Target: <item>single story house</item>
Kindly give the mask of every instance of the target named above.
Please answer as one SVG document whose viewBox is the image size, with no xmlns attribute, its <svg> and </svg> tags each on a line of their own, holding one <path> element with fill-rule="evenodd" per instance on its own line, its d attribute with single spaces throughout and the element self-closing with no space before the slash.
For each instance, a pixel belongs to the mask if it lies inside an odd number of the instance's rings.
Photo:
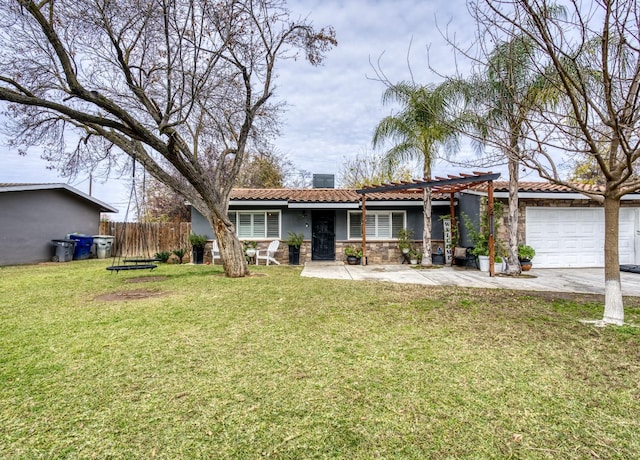
<svg viewBox="0 0 640 460">
<path fill-rule="evenodd" d="M 118 212 L 117 209 L 66 184 L 14 184 L 0 183 L 0 249 L 0 266 L 35 263 L 51 260 L 55 252 L 55 246 L 51 240 L 64 239 L 67 234 L 74 233 L 93 235 L 99 232 L 100 212 Z"/>
<path fill-rule="evenodd" d="M 300 258 L 301 263 L 308 261 L 340 261 L 345 259 L 343 250 L 347 246 L 361 243 L 362 195 L 350 189 L 315 188 L 311 189 L 237 189 L 232 192 L 228 214 L 236 227 L 240 240 L 255 240 L 264 249 L 274 238 L 282 242 L 275 257 L 283 263 L 288 260 L 288 249 L 285 243 L 289 232 L 302 233 L 304 237 Z M 542 182 L 521 182 L 519 193 L 519 241 L 535 248 L 534 267 L 543 268 L 578 267 L 604 267 L 604 210 L 600 204 L 565 187 Z M 412 232 L 417 246 L 421 245 L 423 226 L 423 203 L 421 190 L 368 193 L 366 199 L 367 231 L 367 264 L 399 263 L 404 259 L 397 245 L 398 230 L 405 228 Z M 620 264 L 640 264 L 640 193 L 623 198 L 620 216 Z M 487 196 L 487 185 L 454 193 L 453 200 L 461 246 L 473 246 L 461 218 L 463 212 L 471 221 L 478 222 L 481 208 L 482 197 Z M 444 248 L 444 230 L 443 219 L 449 216 L 452 202 L 450 194 L 432 194 L 432 253 Z M 206 220 L 197 210 L 192 209 L 192 231 L 213 238 L 213 232 Z M 494 182 L 494 199 L 502 201 L 507 210 L 508 182 Z M 502 225 L 498 238 L 506 241 L 506 225 Z"/>
</svg>

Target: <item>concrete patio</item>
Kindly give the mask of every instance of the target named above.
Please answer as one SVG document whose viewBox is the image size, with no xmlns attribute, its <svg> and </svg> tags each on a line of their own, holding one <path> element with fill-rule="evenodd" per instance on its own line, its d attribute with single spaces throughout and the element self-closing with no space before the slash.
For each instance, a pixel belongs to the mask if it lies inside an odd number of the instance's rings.
<svg viewBox="0 0 640 460">
<path fill-rule="evenodd" d="M 437 286 L 441 285 L 486 288 L 558 292 L 569 292 L 591 294 L 604 294 L 604 268 L 555 269 L 533 269 L 522 277 L 515 278 L 503 276 L 489 277 L 488 273 L 472 269 L 446 267 L 430 269 L 417 269 L 407 265 L 381 265 L 353 266 L 338 262 L 312 262 L 306 263 L 300 276 L 333 279 L 379 281 Z M 627 296 L 640 296 L 640 274 L 621 272 L 623 294 Z"/>
</svg>

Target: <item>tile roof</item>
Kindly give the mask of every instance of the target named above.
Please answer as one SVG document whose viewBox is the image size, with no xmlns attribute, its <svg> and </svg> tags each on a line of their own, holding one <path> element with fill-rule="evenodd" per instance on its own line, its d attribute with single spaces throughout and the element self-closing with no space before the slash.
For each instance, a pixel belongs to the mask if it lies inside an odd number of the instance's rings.
<svg viewBox="0 0 640 460">
<path fill-rule="evenodd" d="M 286 201 L 290 203 L 358 203 L 362 196 L 353 189 L 331 189 L 327 188 L 307 189 L 284 189 L 234 189 L 231 196 L 231 201 Z M 413 202 L 422 200 L 422 189 L 411 189 L 396 191 L 374 192 L 366 194 L 368 201 L 402 201 Z M 520 193 L 534 192 L 551 193 L 577 193 L 567 186 L 553 184 L 548 182 L 536 181 L 523 181 L 518 184 Z M 508 181 L 494 181 L 494 192 L 508 192 Z M 594 192 L 601 191 L 601 187 L 596 185 L 575 184 L 585 190 Z M 449 200 L 449 193 L 433 193 L 432 200 Z M 487 192 L 487 184 L 482 184 L 471 188 L 475 191 Z"/>
<path fill-rule="evenodd" d="M 359 203 L 361 196 L 353 189 L 339 189 L 318 188 L 314 189 L 234 189 L 231 195 L 231 201 L 251 200 L 254 201 L 287 201 L 291 203 Z M 415 192 L 411 193 L 401 192 L 384 192 L 382 193 L 373 193 L 368 195 L 366 199 L 375 201 L 379 200 L 390 201 L 417 201 L 422 199 L 422 192 Z M 434 199 L 445 199 L 445 197 L 434 197 Z"/>
<path fill-rule="evenodd" d="M 536 181 L 521 181 L 519 184 L 519 192 L 537 192 L 560 193 L 574 193 L 576 191 L 567 186 L 554 184 L 548 182 Z M 575 183 L 574 186 L 578 187 L 586 192 L 598 192 L 602 191 L 602 187 L 597 185 Z M 494 191 L 508 191 L 508 181 L 496 181 L 494 184 Z M 486 191 L 487 189 L 487 185 L 483 184 L 476 189 Z"/>
</svg>

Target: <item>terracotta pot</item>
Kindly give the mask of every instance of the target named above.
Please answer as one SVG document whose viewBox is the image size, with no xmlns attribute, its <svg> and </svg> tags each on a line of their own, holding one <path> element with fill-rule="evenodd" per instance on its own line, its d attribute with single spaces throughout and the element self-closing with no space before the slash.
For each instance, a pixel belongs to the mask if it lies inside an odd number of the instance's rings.
<svg viewBox="0 0 640 460">
<path fill-rule="evenodd" d="M 532 266 L 532 264 L 531 260 L 525 259 L 520 259 L 520 264 L 522 272 L 531 270 Z"/>
</svg>

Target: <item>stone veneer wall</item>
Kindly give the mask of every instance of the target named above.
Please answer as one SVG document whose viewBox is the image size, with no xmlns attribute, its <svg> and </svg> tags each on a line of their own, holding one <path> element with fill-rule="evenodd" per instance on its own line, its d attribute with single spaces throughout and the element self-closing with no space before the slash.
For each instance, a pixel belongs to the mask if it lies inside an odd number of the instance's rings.
<svg viewBox="0 0 640 460">
<path fill-rule="evenodd" d="M 396 241 L 390 241 L 384 240 L 376 241 L 367 241 L 367 264 L 400 264 L 403 260 L 403 256 L 401 251 L 398 247 Z M 346 261 L 346 257 L 344 254 L 345 247 L 353 245 L 359 246 L 359 243 L 344 241 L 338 241 L 336 244 L 336 261 Z M 432 240 L 432 253 L 436 253 L 439 246 L 444 249 L 444 240 Z M 423 242 L 415 240 L 411 243 L 416 247 L 421 248 Z"/>
<path fill-rule="evenodd" d="M 288 264 L 289 256 L 288 245 L 281 241 L 275 256 L 275 259 L 282 264 Z M 304 264 L 305 260 L 311 260 L 310 253 L 310 242 L 304 242 L 300 249 L 300 264 Z M 211 243 L 207 243 L 205 247 L 204 262 L 205 264 L 213 262 L 212 261 L 211 249 L 212 247 Z M 268 248 L 270 241 L 261 241 L 257 243 L 257 249 L 264 251 Z M 221 263 L 218 259 L 216 263 Z"/>
</svg>

